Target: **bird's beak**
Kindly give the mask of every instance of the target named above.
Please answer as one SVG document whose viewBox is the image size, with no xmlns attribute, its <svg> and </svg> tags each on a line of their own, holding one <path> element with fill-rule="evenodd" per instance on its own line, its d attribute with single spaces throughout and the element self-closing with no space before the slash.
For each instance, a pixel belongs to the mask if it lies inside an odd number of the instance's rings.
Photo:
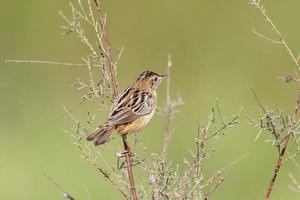
<svg viewBox="0 0 300 200">
<path fill-rule="evenodd" d="M 160 75 L 160 78 L 163 79 L 169 76 L 167 75 Z"/>
</svg>

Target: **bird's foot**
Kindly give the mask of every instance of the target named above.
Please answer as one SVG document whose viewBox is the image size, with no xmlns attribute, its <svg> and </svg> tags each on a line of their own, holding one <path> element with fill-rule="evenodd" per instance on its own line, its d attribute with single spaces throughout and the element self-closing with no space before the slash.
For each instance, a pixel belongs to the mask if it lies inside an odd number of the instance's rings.
<svg viewBox="0 0 300 200">
<path fill-rule="evenodd" d="M 135 159 L 133 158 L 137 155 L 135 153 L 129 150 L 124 150 L 120 152 L 117 152 L 116 154 L 118 159 L 117 163 L 117 167 L 119 170 L 125 168 L 127 168 L 128 165 L 126 157 L 127 157 L 127 155 L 129 156 L 131 165 L 134 166 L 142 163 L 144 161 L 139 159 Z"/>
<path fill-rule="evenodd" d="M 135 156 L 135 153 L 133 151 L 129 150 L 122 150 L 124 151 L 116 152 L 116 156 L 119 158 L 123 158 L 126 157 L 127 153 L 128 154 L 130 158 L 131 158 Z"/>
</svg>

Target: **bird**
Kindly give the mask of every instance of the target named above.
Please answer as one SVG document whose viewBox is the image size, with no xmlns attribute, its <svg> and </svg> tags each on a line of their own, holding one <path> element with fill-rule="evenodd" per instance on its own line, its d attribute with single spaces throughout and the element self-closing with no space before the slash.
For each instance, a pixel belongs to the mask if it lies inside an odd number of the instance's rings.
<svg viewBox="0 0 300 200">
<path fill-rule="evenodd" d="M 161 82 L 168 75 L 160 75 L 152 71 L 147 70 L 141 73 L 135 81 L 117 97 L 111 107 L 107 121 L 101 125 L 93 132 L 87 136 L 87 141 L 94 141 L 95 146 L 101 145 L 107 142 L 109 138 L 113 131 L 115 131 L 121 135 L 126 137 L 129 133 L 136 133 L 146 127 L 146 126 L 153 116 L 155 112 L 157 103 L 157 93 L 156 91 L 158 86 Z"/>
</svg>

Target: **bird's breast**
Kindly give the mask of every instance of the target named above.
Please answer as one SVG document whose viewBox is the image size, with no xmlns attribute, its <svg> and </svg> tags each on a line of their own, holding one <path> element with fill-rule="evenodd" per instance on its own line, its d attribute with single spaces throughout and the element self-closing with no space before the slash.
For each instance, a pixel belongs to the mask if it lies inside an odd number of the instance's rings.
<svg viewBox="0 0 300 200">
<path fill-rule="evenodd" d="M 132 122 L 126 124 L 120 125 L 116 128 L 117 132 L 121 134 L 134 133 L 138 132 L 139 131 L 145 127 L 149 122 L 153 116 L 155 112 L 155 108 L 150 114 L 143 116 L 136 120 Z"/>
</svg>

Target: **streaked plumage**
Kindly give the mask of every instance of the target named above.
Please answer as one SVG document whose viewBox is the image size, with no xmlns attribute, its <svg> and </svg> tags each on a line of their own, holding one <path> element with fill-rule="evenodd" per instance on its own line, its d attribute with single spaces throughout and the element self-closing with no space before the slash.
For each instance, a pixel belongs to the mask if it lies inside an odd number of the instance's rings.
<svg viewBox="0 0 300 200">
<path fill-rule="evenodd" d="M 135 82 L 117 97 L 114 103 L 111 108 L 107 121 L 87 137 L 87 140 L 90 141 L 94 140 L 96 146 L 104 143 L 108 140 L 111 133 L 115 130 L 120 134 L 124 134 L 133 133 L 137 132 L 145 127 L 148 123 L 152 117 L 155 111 L 157 101 L 157 97 L 156 90 L 158 86 L 161 81 L 165 76 L 163 75 L 159 75 L 154 72 L 146 71 L 141 73 Z"/>
</svg>

